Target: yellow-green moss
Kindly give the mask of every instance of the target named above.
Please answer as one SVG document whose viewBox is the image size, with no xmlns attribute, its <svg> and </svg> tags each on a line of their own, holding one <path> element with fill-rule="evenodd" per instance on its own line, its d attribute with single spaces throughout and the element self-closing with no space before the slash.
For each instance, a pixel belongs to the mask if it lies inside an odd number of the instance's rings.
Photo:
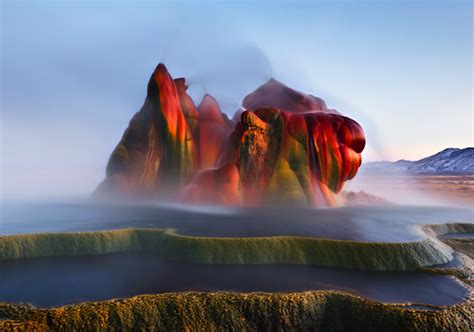
<svg viewBox="0 0 474 332">
<path fill-rule="evenodd" d="M 199 237 L 178 235 L 172 230 L 150 229 L 121 229 L 106 231 L 70 233 L 51 233 L 4 236 L 0 237 L 0 259 L 15 259 L 29 257 L 99 254 L 129 251 L 139 251 L 152 252 L 169 259 L 187 262 L 206 263 L 250 264 L 308 264 L 322 266 L 374 270 L 413 270 L 426 266 L 446 263 L 452 259 L 450 248 L 436 240 L 430 238 L 415 242 L 393 243 L 361 242 L 290 236 L 235 238 Z"/>
<path fill-rule="evenodd" d="M 127 299 L 85 303 L 50 309 L 38 309 L 27 306 L 0 303 L 0 330 L 33 330 L 68 331 L 146 331 L 150 330 L 165 331 L 337 331 L 472 331 L 474 310 L 472 301 L 439 310 L 417 310 L 391 305 L 386 305 L 338 292 L 328 291 L 318 291 L 286 294 L 240 294 L 219 292 L 215 293 L 175 293 L 137 296 Z"/>
</svg>

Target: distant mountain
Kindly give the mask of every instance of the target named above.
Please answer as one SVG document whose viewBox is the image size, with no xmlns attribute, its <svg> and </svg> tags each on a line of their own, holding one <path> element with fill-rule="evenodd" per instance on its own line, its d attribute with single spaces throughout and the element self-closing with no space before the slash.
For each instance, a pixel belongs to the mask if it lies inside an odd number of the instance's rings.
<svg viewBox="0 0 474 332">
<path fill-rule="evenodd" d="M 401 160 L 394 162 L 383 161 L 373 162 L 369 162 L 362 165 L 360 172 L 364 174 L 402 173 L 417 174 L 474 174 L 474 147 L 464 148 L 465 149 L 453 148 L 448 148 L 428 157 L 415 161 Z"/>
</svg>

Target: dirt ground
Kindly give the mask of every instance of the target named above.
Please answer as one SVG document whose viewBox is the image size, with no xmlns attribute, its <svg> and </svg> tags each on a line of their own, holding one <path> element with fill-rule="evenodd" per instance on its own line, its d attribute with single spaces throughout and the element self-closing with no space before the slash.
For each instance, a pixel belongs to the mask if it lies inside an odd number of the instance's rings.
<svg viewBox="0 0 474 332">
<path fill-rule="evenodd" d="M 414 185 L 416 189 L 430 192 L 434 195 L 443 198 L 455 201 L 470 203 L 474 203 L 474 175 L 466 175 L 462 176 L 418 176 L 414 177 Z"/>
<path fill-rule="evenodd" d="M 367 192 L 396 202 L 409 203 L 426 203 L 435 202 L 446 203 L 451 205 L 474 206 L 474 175 L 412 175 L 406 176 L 392 175 L 388 176 L 378 175 L 365 175 L 356 178 L 348 187 L 352 190 L 363 190 Z"/>
</svg>

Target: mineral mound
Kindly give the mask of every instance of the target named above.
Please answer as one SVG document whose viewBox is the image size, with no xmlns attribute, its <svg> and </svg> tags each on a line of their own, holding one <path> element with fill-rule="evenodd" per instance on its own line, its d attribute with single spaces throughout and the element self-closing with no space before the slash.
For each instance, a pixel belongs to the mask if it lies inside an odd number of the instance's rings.
<svg viewBox="0 0 474 332">
<path fill-rule="evenodd" d="M 333 206 L 338 204 L 337 194 L 342 189 L 344 182 L 354 177 L 361 163 L 361 153 L 365 145 L 364 132 L 358 123 L 327 107 L 322 99 L 293 90 L 275 79 L 269 80 L 243 99 L 241 108 L 231 120 L 222 111 L 217 101 L 211 95 L 206 95 L 197 107 L 186 91 L 187 86 L 184 78 L 173 79 L 163 64 L 159 64 L 149 80 L 145 102 L 141 109 L 132 118 L 119 143 L 112 153 L 108 162 L 105 179 L 96 190 L 97 195 L 174 199 L 181 202 L 238 205 Z"/>
</svg>

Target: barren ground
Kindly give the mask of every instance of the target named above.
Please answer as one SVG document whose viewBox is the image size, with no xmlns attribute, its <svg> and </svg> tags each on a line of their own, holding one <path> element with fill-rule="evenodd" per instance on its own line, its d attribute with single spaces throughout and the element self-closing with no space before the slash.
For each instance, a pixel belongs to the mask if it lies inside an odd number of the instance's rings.
<svg viewBox="0 0 474 332">
<path fill-rule="evenodd" d="M 367 175 L 356 178 L 350 188 L 352 190 L 363 190 L 390 200 L 401 200 L 407 202 L 416 203 L 424 198 L 444 202 L 455 205 L 470 206 L 474 206 L 474 175 L 428 175 L 392 176 Z"/>
</svg>

